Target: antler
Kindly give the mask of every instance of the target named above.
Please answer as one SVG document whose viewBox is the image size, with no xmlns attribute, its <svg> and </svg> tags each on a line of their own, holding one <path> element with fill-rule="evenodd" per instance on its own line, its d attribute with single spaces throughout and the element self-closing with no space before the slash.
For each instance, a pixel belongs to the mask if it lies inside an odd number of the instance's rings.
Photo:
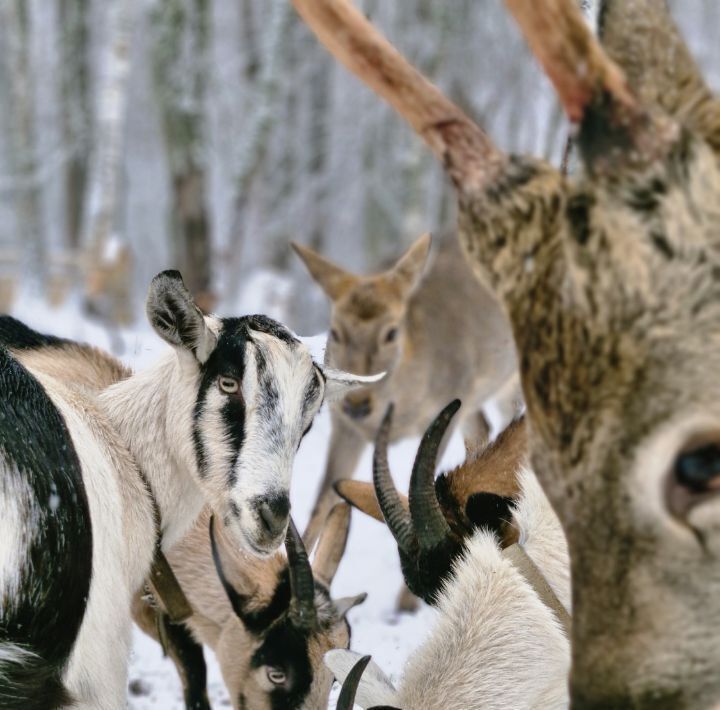
<svg viewBox="0 0 720 710">
<path fill-rule="evenodd" d="M 295 626 L 300 629 L 311 629 L 317 624 L 317 610 L 315 606 L 314 580 L 311 567 L 305 547 L 291 517 L 285 543 L 288 560 L 288 565 L 292 598 L 289 615 Z"/>
<path fill-rule="evenodd" d="M 361 13 L 345 0 L 291 0 L 297 11 L 330 53 L 386 100 L 404 117 L 444 164 L 449 174 L 457 186 L 477 186 L 487 183 L 504 161 L 503 155 L 480 128 L 457 106 L 448 99 L 400 55 L 397 51 L 372 25 Z"/>
</svg>

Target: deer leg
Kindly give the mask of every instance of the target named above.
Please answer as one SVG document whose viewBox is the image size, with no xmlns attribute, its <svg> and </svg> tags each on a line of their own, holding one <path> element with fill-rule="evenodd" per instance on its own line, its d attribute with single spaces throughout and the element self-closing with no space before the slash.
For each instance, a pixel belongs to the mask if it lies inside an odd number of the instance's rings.
<svg viewBox="0 0 720 710">
<path fill-rule="evenodd" d="M 332 487 L 336 481 L 352 477 L 366 444 L 361 434 L 347 427 L 338 416 L 333 416 L 331 436 L 324 476 L 317 495 L 316 500 L 310 519 L 303 536 L 304 543 L 309 550 L 317 539 L 326 519 L 327 515 L 334 504 L 340 500 Z"/>
<path fill-rule="evenodd" d="M 490 433 L 490 426 L 482 410 L 473 413 L 464 420 L 461 427 L 466 451 L 466 458 L 474 454 L 483 450 L 489 441 Z"/>
<path fill-rule="evenodd" d="M 174 663 L 182 684 L 186 710 L 212 710 L 207 695 L 207 684 L 206 667 L 201 644 L 197 643 L 184 624 L 172 624 L 166 614 L 147 603 L 138 594 L 133 605 L 133 618 L 141 630 L 162 645 L 165 652 Z"/>
</svg>

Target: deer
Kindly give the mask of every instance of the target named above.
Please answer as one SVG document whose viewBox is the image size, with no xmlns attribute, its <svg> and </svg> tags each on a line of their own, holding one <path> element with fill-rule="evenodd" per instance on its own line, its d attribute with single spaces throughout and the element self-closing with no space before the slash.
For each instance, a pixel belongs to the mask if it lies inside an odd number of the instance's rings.
<svg viewBox="0 0 720 710">
<path fill-rule="evenodd" d="M 168 559 L 193 609 L 193 614 L 181 624 L 173 623 L 157 602 L 148 603 L 146 595 L 137 593 L 132 616 L 142 630 L 161 644 L 174 663 L 182 682 L 186 708 L 196 710 L 209 710 L 202 643 L 214 650 L 233 707 L 249 710 L 280 707 L 322 710 L 327 707 L 333 677 L 322 661 L 326 651 L 336 648 L 348 648 L 350 637 L 347 613 L 366 598 L 365 594 L 337 599 L 330 598 L 329 589 L 344 553 L 350 522 L 350 506 L 340 502 L 331 511 L 321 534 L 312 566 L 301 540 L 292 527 L 286 538 L 287 556 L 279 552 L 264 560 L 237 550 L 226 538 L 222 530 L 211 524 L 212 513 L 205 508 L 193 528 L 168 554 Z"/>
<path fill-rule="evenodd" d="M 402 708 L 406 710 L 441 710 L 445 708 L 566 708 L 568 704 L 567 676 L 570 662 L 569 629 L 570 592 L 568 551 L 562 528 L 527 461 L 527 452 L 514 458 L 513 475 L 519 490 L 509 512 L 517 534 L 515 543 L 499 537 L 497 529 L 480 521 L 476 528 L 459 530 L 451 525 L 432 479 L 440 442 L 459 404 L 454 401 L 438 415 L 422 439 L 413 468 L 408 511 L 393 485 L 387 465 L 387 441 L 391 417 L 386 416 L 377 437 L 374 464 L 374 481 L 378 505 L 397 543 L 408 588 L 438 608 L 438 619 L 427 640 L 411 654 L 397 689 L 370 657 L 343 649 L 329 651 L 324 659 L 343 686 L 338 708 L 346 710 L 355 702 L 364 708 Z"/>
<path fill-rule="evenodd" d="M 433 258 L 429 258 L 431 239 L 428 233 L 419 238 L 395 264 L 381 273 L 368 276 L 353 274 L 305 246 L 292 244 L 314 280 L 331 302 L 331 319 L 325 358 L 327 365 L 368 375 L 382 371 L 387 373 L 381 382 L 354 391 L 331 407 L 331 435 L 324 476 L 317 495 L 317 501 L 303 538 L 311 545 L 330 506 L 337 500 L 332 487 L 337 480 L 352 478 L 366 444 L 373 441 L 389 402 L 395 406 L 394 440 L 422 434 L 437 410 L 451 399 L 462 396 L 468 406 L 460 424 L 467 447 L 482 447 L 490 431 L 482 406 L 493 397 L 506 423 L 523 405 L 516 376 L 517 366 L 509 324 L 493 295 L 473 278 L 455 239 L 441 238 Z"/>
<path fill-rule="evenodd" d="M 570 550 L 572 589 L 570 707 L 699 708 L 720 704 L 720 681 L 713 665 L 720 646 L 720 566 L 713 561 L 719 546 L 720 407 L 717 389 L 704 375 L 720 362 L 716 325 L 720 316 L 720 213 L 717 208 L 720 185 L 720 104 L 705 83 L 663 0 L 606 1 L 599 15 L 599 37 L 593 36 L 573 0 L 504 0 L 551 83 L 574 130 L 579 169 L 567 177 L 543 159 L 503 153 L 473 120 L 417 72 L 347 0 L 292 0 L 300 15 L 333 55 L 395 108 L 440 160 L 458 195 L 459 242 L 474 273 L 498 298 L 511 323 L 527 415 L 531 465 L 563 527 Z"/>
<path fill-rule="evenodd" d="M 366 380 L 318 366 L 302 343 L 281 324 L 261 316 L 222 318 L 201 313 L 176 270 L 159 273 L 151 283 L 145 308 L 155 332 L 173 348 L 154 366 L 136 374 L 119 372 L 119 379 L 97 393 L 94 375 L 76 383 L 63 378 L 78 367 L 61 363 L 78 359 L 75 344 L 38 334 L 12 318 L 1 319 L 0 378 L 3 388 L 0 423 L 0 503 L 3 545 L 0 572 L 0 704 L 33 708 L 119 708 L 125 705 L 132 600 L 158 559 L 185 535 L 205 505 L 210 505 L 231 543 L 260 557 L 272 554 L 283 541 L 289 521 L 288 487 L 294 454 L 324 399 Z"/>
</svg>

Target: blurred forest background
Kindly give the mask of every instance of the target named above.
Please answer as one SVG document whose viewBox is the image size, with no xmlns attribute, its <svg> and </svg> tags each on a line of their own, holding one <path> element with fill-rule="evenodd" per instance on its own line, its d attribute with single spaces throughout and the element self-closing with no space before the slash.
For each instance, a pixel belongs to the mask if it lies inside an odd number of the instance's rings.
<svg viewBox="0 0 720 710">
<path fill-rule="evenodd" d="M 302 333 L 326 327 L 327 307 L 287 245 L 292 239 L 306 243 L 355 270 L 371 270 L 398 252 L 423 232 L 453 225 L 453 195 L 430 153 L 400 120 L 376 97 L 330 58 L 284 0 L 0 0 L 0 297 L 0 311 L 10 310 L 17 299 L 41 299 L 55 306 L 73 300 L 106 324 L 128 324 L 139 317 L 147 283 L 159 269 L 178 267 L 204 307 L 223 311 L 256 310 L 284 319 Z M 499 0 L 364 0 L 359 5 L 410 60 L 483 124 L 502 148 L 544 155 L 559 164 L 568 129 L 549 89 Z M 672 7 L 712 85 L 720 86 L 720 46 L 716 39 L 720 18 L 719 0 L 674 0 Z"/>
</svg>

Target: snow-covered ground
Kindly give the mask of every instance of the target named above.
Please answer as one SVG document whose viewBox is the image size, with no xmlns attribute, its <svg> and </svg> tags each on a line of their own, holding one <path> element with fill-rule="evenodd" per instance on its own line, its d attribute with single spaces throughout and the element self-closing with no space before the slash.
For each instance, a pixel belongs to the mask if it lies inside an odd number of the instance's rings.
<svg viewBox="0 0 720 710">
<path fill-rule="evenodd" d="M 333 596 L 353 595 L 363 591 L 369 593 L 366 602 L 349 613 L 352 630 L 352 648 L 373 655 L 374 660 L 393 678 L 397 678 L 409 653 L 426 637 L 434 621 L 435 611 L 423 604 L 415 615 L 394 614 L 395 600 L 402 581 L 395 544 L 385 526 L 354 510 L 347 549 L 332 589 Z M 128 697 L 129 707 L 133 710 L 157 709 L 180 710 L 184 707 L 178 678 L 171 661 L 163 657 L 160 647 L 137 629 L 129 676 L 131 690 Z M 305 526 L 323 470 L 331 423 L 325 406 L 313 427 L 302 443 L 295 464 L 291 497 L 293 515 L 300 530 Z M 109 336 L 103 329 L 77 315 L 79 310 L 71 305 L 58 310 L 52 310 L 32 300 L 20 299 L 25 305 L 17 308 L 13 314 L 39 330 L 109 348 Z M 119 356 L 135 369 L 146 368 L 166 346 L 144 322 L 136 327 L 122 332 L 124 351 Z M 390 449 L 390 463 L 398 488 L 406 490 L 417 440 L 406 440 Z M 230 706 L 212 651 L 205 649 L 209 670 L 209 694 L 214 707 Z M 463 457 L 463 445 L 457 436 L 452 440 L 443 460 L 445 467 L 455 463 Z M 367 480 L 371 478 L 371 451 L 368 447 L 359 467 L 358 477 Z M 331 697 L 331 709 L 338 691 L 336 686 Z"/>
</svg>

